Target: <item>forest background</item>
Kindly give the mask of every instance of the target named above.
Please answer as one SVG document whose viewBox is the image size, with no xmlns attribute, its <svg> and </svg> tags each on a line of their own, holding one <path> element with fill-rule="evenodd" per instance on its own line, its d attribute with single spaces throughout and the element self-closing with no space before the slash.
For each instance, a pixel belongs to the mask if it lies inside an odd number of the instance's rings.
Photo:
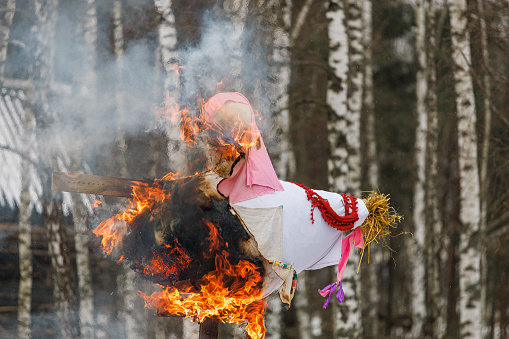
<svg viewBox="0 0 509 339">
<path fill-rule="evenodd" d="M 344 304 L 323 311 L 323 300 L 316 291 L 333 278 L 334 268 L 300 273 L 297 294 L 290 310 L 283 310 L 276 297 L 269 298 L 266 318 L 267 338 L 457 338 L 507 338 L 509 330 L 509 248 L 503 245 L 509 238 L 509 1 L 503 0 L 376 0 L 173 0 L 86 0 L 1 0 L 0 11 L 0 337 L 179 338 L 196 336 L 197 326 L 188 320 L 158 317 L 144 306 L 136 291 L 152 288 L 128 269 L 106 258 L 84 220 L 93 218 L 92 202 L 99 198 L 114 208 L 120 202 L 91 196 L 52 193 L 49 187 L 50 173 L 55 170 L 134 178 L 155 178 L 177 170 L 190 173 L 200 168 L 200 150 L 179 146 L 177 131 L 154 113 L 168 92 L 182 103 L 192 108 L 199 93 L 204 99 L 219 91 L 241 91 L 264 117 L 260 126 L 280 179 L 296 181 L 314 188 L 356 194 L 376 189 L 391 196 L 391 203 L 405 218 L 393 234 L 384 246 L 375 246 L 356 274 L 358 258 L 355 254 L 343 281 L 353 289 Z M 220 338 L 245 337 L 240 326 L 221 325 Z"/>
</svg>

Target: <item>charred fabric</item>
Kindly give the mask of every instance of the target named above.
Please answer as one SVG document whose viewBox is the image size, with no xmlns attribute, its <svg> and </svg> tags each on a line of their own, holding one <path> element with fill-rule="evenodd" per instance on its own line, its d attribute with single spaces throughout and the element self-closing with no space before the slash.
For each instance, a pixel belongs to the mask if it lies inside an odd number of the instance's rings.
<svg viewBox="0 0 509 339">
<path fill-rule="evenodd" d="M 264 261 L 239 218 L 231 208 L 227 199 L 220 194 L 215 186 L 220 181 L 214 174 L 209 173 L 175 180 L 162 181 L 162 189 L 172 193 L 169 197 L 159 202 L 134 217 L 127 228 L 113 254 L 130 264 L 131 269 L 157 284 L 179 289 L 193 286 L 196 293 L 200 291 L 205 276 L 216 269 L 218 265 L 218 258 L 226 259 L 220 263 L 235 266 L 241 261 L 250 262 L 261 276 L 265 275 Z M 224 275 L 223 288 L 230 288 L 235 284 L 244 284 L 243 279 L 249 280 L 250 276 L 244 277 L 239 276 L 233 277 Z M 261 290 L 263 281 L 259 281 L 258 286 Z"/>
</svg>

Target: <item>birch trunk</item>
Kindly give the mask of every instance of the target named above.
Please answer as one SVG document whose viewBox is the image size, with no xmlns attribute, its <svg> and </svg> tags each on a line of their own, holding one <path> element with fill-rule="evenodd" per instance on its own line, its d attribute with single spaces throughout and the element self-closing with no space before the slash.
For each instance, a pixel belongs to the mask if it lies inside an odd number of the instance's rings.
<svg viewBox="0 0 509 339">
<path fill-rule="evenodd" d="M 425 40 L 426 38 L 426 12 L 424 0 L 417 1 L 416 14 L 417 31 L 416 36 L 416 47 L 417 71 L 416 75 L 417 117 L 417 124 L 415 144 L 415 166 L 416 174 L 414 186 L 413 212 L 414 230 L 414 241 L 410 246 L 412 253 L 413 270 L 412 274 L 413 278 L 412 305 L 412 337 L 423 337 L 424 324 L 427 314 L 425 298 L 426 286 L 426 265 L 424 249 L 425 241 L 425 178 L 426 158 L 427 116 L 426 101 L 428 83 L 426 75 L 427 65 Z"/>
<path fill-rule="evenodd" d="M 179 57 L 177 47 L 177 32 L 175 24 L 175 16 L 172 7 L 172 0 L 156 0 L 154 3 L 161 16 L 161 21 L 158 28 L 158 35 L 160 55 L 159 56 L 165 72 L 164 89 L 176 102 L 180 102 L 180 93 L 181 87 L 179 69 Z M 188 163 L 183 145 L 180 139 L 180 132 L 178 127 L 168 123 L 165 127 L 165 132 L 168 139 L 168 157 L 170 162 L 171 170 L 175 172 L 188 173 Z"/>
<path fill-rule="evenodd" d="M 273 119 L 277 132 L 278 143 L 274 145 L 273 150 L 275 154 L 274 163 L 274 168 L 279 179 L 283 180 L 287 180 L 294 177 L 296 170 L 295 156 L 289 141 L 289 131 L 290 127 L 289 110 L 289 93 L 291 69 L 290 66 L 291 61 L 290 54 L 290 37 L 288 31 L 291 21 L 291 1 L 288 1 L 282 9 L 277 8 L 279 5 L 277 0 L 269 2 L 271 15 L 268 23 L 274 27 L 272 42 L 272 63 L 269 65 L 270 73 L 274 80 L 268 84 L 270 101 L 273 106 Z M 282 313 L 283 309 L 282 304 L 278 296 L 271 296 L 267 302 L 267 309 L 265 315 L 266 339 L 280 339 L 282 336 Z M 279 10 L 282 15 L 278 17 Z"/>
<path fill-rule="evenodd" d="M 230 67 L 230 84 L 235 91 L 242 92 L 243 88 L 242 79 L 242 60 L 243 56 L 241 51 L 242 39 L 248 8 L 248 4 L 249 0 L 224 0 L 223 6 L 227 16 L 232 20 L 235 29 L 231 37 L 227 41 L 228 46 L 226 47 L 232 52 L 232 61 Z"/>
<path fill-rule="evenodd" d="M 117 86 L 115 96 L 117 109 L 120 125 L 117 137 L 117 145 L 119 149 L 119 154 L 118 161 L 121 177 L 129 177 L 129 172 L 127 166 L 126 152 L 127 148 L 125 132 L 125 100 L 123 84 L 123 63 L 124 47 L 125 43 L 124 38 L 122 13 L 123 11 L 123 0 L 115 0 L 113 4 L 113 22 L 114 54 L 116 58 L 117 78 Z M 135 278 L 135 274 L 128 266 L 122 266 L 122 272 L 117 278 L 118 291 L 123 303 L 119 312 L 119 319 L 123 324 L 126 338 L 131 339 L 139 338 L 140 325 L 143 321 L 137 317 L 138 314 L 135 303 L 136 297 L 134 282 Z"/>
<path fill-rule="evenodd" d="M 466 0 L 448 0 L 451 23 L 451 29 L 456 99 L 456 107 L 458 119 L 458 157 L 460 180 L 460 221 L 462 225 L 459 248 L 459 278 L 460 284 L 459 307 L 458 311 L 460 316 L 460 336 L 464 338 L 481 338 L 481 309 L 479 285 L 481 281 L 480 276 L 480 259 L 482 254 L 478 245 L 478 239 L 474 238 L 480 230 L 480 193 L 477 157 L 476 117 L 474 95 L 471 75 L 469 69 L 471 63 L 470 40 L 467 28 L 466 5 Z"/>
<path fill-rule="evenodd" d="M 347 129 L 347 89 L 348 57 L 348 38 L 345 25 L 345 15 L 342 0 L 333 0 L 329 2 L 329 8 L 326 15 L 329 21 L 328 25 L 329 37 L 329 65 L 333 71 L 333 78 L 328 82 L 327 99 L 327 103 L 331 112 L 330 119 L 328 123 L 328 134 L 330 149 L 330 156 L 328 161 L 329 183 L 331 190 L 337 192 L 346 192 L 348 187 L 347 184 L 347 179 L 349 167 L 347 162 L 348 156 L 348 148 L 345 142 Z"/>
<path fill-rule="evenodd" d="M 360 130 L 360 121 L 363 99 L 364 58 L 362 9 L 364 0 L 347 0 L 346 5 L 346 22 L 348 41 L 348 50 L 347 97 L 346 136 L 348 173 L 347 178 L 347 194 L 354 196 L 360 196 L 361 177 Z M 360 276 L 357 272 L 357 261 L 351 258 L 346 266 L 342 282 L 345 295 L 345 301 L 340 307 L 340 313 L 336 315 L 335 327 L 338 338 L 360 338 L 362 334 L 362 322 L 360 298 L 361 283 Z"/>
<path fill-rule="evenodd" d="M 282 325 L 281 313 L 282 311 L 282 304 L 280 299 L 278 295 L 274 295 L 267 300 L 267 310 L 265 316 L 266 338 L 269 339 L 281 339 Z"/>
<path fill-rule="evenodd" d="M 431 320 L 430 328 L 432 337 L 442 338 L 445 334 L 446 324 L 446 309 L 447 305 L 445 295 L 441 294 L 442 289 L 441 284 L 442 278 L 441 271 L 445 264 L 446 258 L 444 251 L 444 245 L 440 237 L 435 236 L 438 234 L 443 234 L 443 227 L 439 218 L 438 199 L 438 132 L 437 91 L 436 68 L 435 58 L 437 45 L 435 36 L 436 32 L 435 11 L 434 0 L 428 1 L 427 22 L 427 32 L 428 36 L 427 57 L 428 88 L 427 103 L 427 121 L 428 125 L 427 138 L 427 146 L 426 153 L 427 157 L 426 168 L 426 235 L 427 260 L 428 266 L 427 271 L 427 280 L 429 295 L 429 309 L 428 313 Z"/>
<path fill-rule="evenodd" d="M 364 134 L 365 144 L 364 148 L 365 156 L 364 167 L 366 170 L 367 180 L 367 190 L 378 190 L 379 167 L 378 167 L 374 101 L 373 86 L 372 48 L 373 43 L 372 38 L 372 0 L 364 0 L 362 14 L 363 18 L 364 70 L 364 87 L 363 110 L 365 124 L 364 129 Z M 367 259 L 368 265 L 361 265 L 363 281 L 366 290 L 362 305 L 363 319 L 363 327 L 364 335 L 374 338 L 380 335 L 380 330 L 378 320 L 380 312 L 381 302 L 380 290 L 375 286 L 381 286 L 377 274 L 377 267 L 382 266 L 382 250 L 381 246 L 376 245 L 371 247 Z"/>
<path fill-rule="evenodd" d="M 47 201 L 44 213 L 45 217 L 44 223 L 47 231 L 49 252 L 51 261 L 53 284 L 53 290 L 56 307 L 56 316 L 58 328 L 58 336 L 64 338 L 73 337 L 77 335 L 74 323 L 73 308 L 75 304 L 75 296 L 71 276 L 71 270 L 69 252 L 67 248 L 65 227 L 62 218 L 62 211 L 55 199 L 51 197 Z M 44 120 L 53 121 L 56 117 L 49 102 L 49 98 L 53 80 L 54 36 L 58 14 L 57 10 L 58 0 L 47 1 L 33 0 L 35 11 L 36 22 L 33 30 L 35 35 L 33 72 L 34 92 L 35 101 L 38 115 Z M 44 155 L 49 158 L 54 158 L 56 154 Z M 47 167 L 53 167 L 55 163 L 49 162 Z M 46 191 L 50 192 L 49 186 Z"/>
<path fill-rule="evenodd" d="M 347 118 L 347 136 L 346 141 L 348 149 L 348 192 L 354 196 L 360 196 L 361 176 L 360 132 L 360 121 L 363 98 L 364 58 L 362 8 L 364 0 L 348 0 L 346 10 L 348 42 L 348 57 L 349 63 L 347 77 L 347 105 L 348 109 Z"/>
<path fill-rule="evenodd" d="M 482 82 L 484 89 L 484 95 L 483 99 L 484 107 L 484 132 L 482 146 L 480 178 L 480 193 L 481 209 L 480 230 L 482 239 L 484 239 L 487 230 L 488 208 L 488 187 L 489 183 L 488 170 L 488 164 L 489 148 L 491 133 L 491 99 L 491 82 L 489 70 L 489 50 L 483 0 L 478 0 L 477 4 L 480 29 L 480 36 L 482 57 L 483 73 Z M 489 320 L 491 317 L 489 310 L 491 309 L 488 304 L 487 277 L 488 273 L 486 252 L 483 248 L 481 259 L 481 301 L 482 323 L 483 328 L 489 328 Z"/>
<path fill-rule="evenodd" d="M 45 214 L 45 223 L 48 239 L 49 251 L 51 262 L 53 282 L 53 293 L 55 298 L 56 310 L 56 317 L 58 329 L 58 337 L 63 338 L 69 338 L 77 336 L 73 311 L 76 304 L 75 295 L 71 275 L 71 263 L 69 255 L 69 250 L 65 242 L 67 237 L 64 224 L 62 219 L 63 215 L 60 208 L 55 200 L 50 200 L 46 207 Z"/>
<path fill-rule="evenodd" d="M 86 208 L 91 206 L 87 197 L 80 195 L 73 202 L 72 214 L 75 231 L 75 238 L 76 259 L 78 283 L 79 295 L 79 314 L 80 334 L 82 338 L 95 338 L 94 330 L 95 326 L 93 300 L 93 290 L 91 277 L 88 242 L 89 240 L 89 233 L 85 223 L 86 213 Z M 81 96 L 84 101 L 93 101 L 97 100 L 95 89 L 97 85 L 95 73 L 95 64 L 96 62 L 94 49 L 97 41 L 97 17 L 95 0 L 87 0 L 82 33 L 84 41 L 88 48 L 84 51 L 83 68 L 87 72 L 88 82 L 83 82 L 79 90 Z M 81 154 L 80 150 L 73 152 L 72 170 L 78 172 L 83 170 Z"/>
<path fill-rule="evenodd" d="M 277 127 L 280 140 L 275 148 L 277 159 L 275 166 L 276 173 L 281 180 L 289 180 L 295 176 L 296 170 L 296 164 L 295 155 L 289 141 L 290 125 L 289 98 L 289 91 L 291 75 L 291 67 L 290 36 L 289 31 L 291 23 L 291 2 L 287 2 L 286 6 L 283 9 L 283 16 L 281 25 L 275 22 L 273 54 L 273 63 L 271 73 L 276 77 L 272 87 L 273 96 L 275 103 L 274 111 L 275 123 Z"/>
<path fill-rule="evenodd" d="M 328 161 L 329 185 L 331 190 L 337 192 L 347 192 L 348 188 L 348 175 L 349 167 L 347 162 L 348 158 L 348 149 L 345 141 L 347 137 L 347 84 L 348 62 L 348 38 L 345 23 L 344 1 L 339 0 L 334 0 L 329 2 L 329 6 L 326 15 L 328 21 L 329 43 L 329 65 L 333 71 L 332 79 L 328 81 L 327 99 L 327 103 L 331 112 L 328 124 L 328 134 L 330 153 Z M 333 302 L 332 307 L 332 320 L 334 337 L 338 337 L 338 332 L 343 316 L 341 312 L 343 306 Z M 337 268 L 336 266 L 333 273 L 337 274 Z"/>
<path fill-rule="evenodd" d="M 296 294 L 293 302 L 295 305 L 298 322 L 299 338 L 304 339 L 311 339 L 310 315 L 308 311 L 309 310 L 308 291 L 307 285 L 308 273 L 307 271 L 304 271 L 299 274 L 298 279 L 298 287 L 296 290 Z"/>
<path fill-rule="evenodd" d="M 364 55 L 364 111 L 366 115 L 366 125 L 365 129 L 366 133 L 365 137 L 367 145 L 366 150 L 366 160 L 368 184 L 370 190 L 375 190 L 378 186 L 379 171 L 377 155 L 376 129 L 375 122 L 375 110 L 373 88 L 373 70 L 372 51 L 371 46 L 373 45 L 372 34 L 372 0 L 365 0 L 363 3 Z"/>
<path fill-rule="evenodd" d="M 5 67 L 5 63 L 7 59 L 7 55 L 9 42 L 10 31 L 16 7 L 16 0 L 7 0 L 0 14 L 0 84 L 3 80 Z"/>
<path fill-rule="evenodd" d="M 21 339 L 26 339 L 31 338 L 31 307 L 32 295 L 33 273 L 32 251 L 31 249 L 32 241 L 31 236 L 32 224 L 30 218 L 32 213 L 30 192 L 31 180 L 31 168 L 32 164 L 23 157 L 21 169 L 21 191 L 19 213 L 19 260 L 20 272 L 18 298 L 18 319 L 17 337 Z M 24 109 L 23 122 L 23 154 L 29 155 L 33 153 L 35 138 L 35 119 L 33 109 L 33 99 L 32 94 L 29 90 L 26 95 L 29 98 L 27 107 Z"/>
</svg>

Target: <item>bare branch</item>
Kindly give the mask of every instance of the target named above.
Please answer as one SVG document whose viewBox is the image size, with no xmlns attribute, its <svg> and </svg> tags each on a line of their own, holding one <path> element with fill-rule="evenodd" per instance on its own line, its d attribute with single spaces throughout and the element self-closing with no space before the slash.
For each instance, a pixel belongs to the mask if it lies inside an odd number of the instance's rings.
<svg viewBox="0 0 509 339">
<path fill-rule="evenodd" d="M 295 45 L 294 44 L 299 35 L 307 15 L 313 2 L 313 0 L 306 0 L 306 1 L 301 10 L 297 18 L 297 19 L 290 36 L 291 40 L 291 45 Z"/>
</svg>

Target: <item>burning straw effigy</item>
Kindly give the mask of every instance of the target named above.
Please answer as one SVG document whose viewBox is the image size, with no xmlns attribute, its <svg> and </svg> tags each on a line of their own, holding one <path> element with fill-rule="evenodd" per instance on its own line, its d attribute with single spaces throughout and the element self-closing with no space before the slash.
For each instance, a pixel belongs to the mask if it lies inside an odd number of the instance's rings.
<svg viewBox="0 0 509 339">
<path fill-rule="evenodd" d="M 342 300 L 341 278 L 352 245 L 364 249 L 386 238 L 400 217 L 390 205 L 388 196 L 373 192 L 364 200 L 342 194 L 311 189 L 299 184 L 277 180 L 255 121 L 255 114 L 246 98 L 238 93 L 220 93 L 206 101 L 201 101 L 202 113 L 195 116 L 168 97 L 158 112 L 180 127 L 184 141 L 194 144 L 201 136 L 209 146 L 210 170 L 187 177 L 170 174 L 161 179 L 145 181 L 98 177 L 96 186 L 85 190 L 93 178 L 72 174 L 55 174 L 53 188 L 66 191 L 130 196 L 128 207 L 123 211 L 100 222 L 92 232 L 100 238 L 103 251 L 121 261 L 127 262 L 134 271 L 161 286 L 161 291 L 149 295 L 139 292 L 146 304 L 161 316 L 186 316 L 201 323 L 209 319 L 215 319 L 227 323 L 246 323 L 246 333 L 251 338 L 263 338 L 265 334 L 264 324 L 265 298 L 277 289 L 283 302 L 289 307 L 295 291 L 298 273 L 304 270 L 322 268 L 339 262 L 337 281 L 319 291 L 326 299 L 325 308 L 335 291 L 337 300 Z M 345 231 L 351 232 L 343 238 Z"/>
</svg>

